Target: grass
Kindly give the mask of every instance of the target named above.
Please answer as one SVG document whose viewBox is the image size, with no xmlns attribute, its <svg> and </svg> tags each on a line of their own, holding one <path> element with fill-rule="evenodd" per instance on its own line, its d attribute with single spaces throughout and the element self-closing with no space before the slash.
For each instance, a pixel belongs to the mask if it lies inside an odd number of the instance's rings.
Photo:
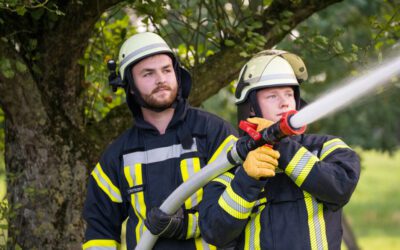
<svg viewBox="0 0 400 250">
<path fill-rule="evenodd" d="M 365 151 L 360 154 L 361 156 L 362 169 L 360 181 L 349 204 L 344 209 L 346 215 L 353 229 L 358 241 L 360 248 L 364 250 L 383 249 L 387 250 L 396 249 L 400 249 L 400 184 L 400 151 L 391 157 L 386 154 L 379 153 L 375 151 Z"/>
<path fill-rule="evenodd" d="M 347 218 L 357 238 L 358 244 L 362 250 L 369 250 L 382 249 L 389 250 L 400 249 L 400 155 L 400 151 L 391 157 L 389 155 L 380 153 L 373 151 L 360 151 L 362 162 L 362 171 L 360 181 L 349 204 L 344 209 Z M 0 155 L 0 200 L 6 193 L 6 188 L 4 170 L 4 160 L 2 155 Z M 2 232 L 0 228 L 0 247 L 2 243 L 1 238 Z"/>
</svg>

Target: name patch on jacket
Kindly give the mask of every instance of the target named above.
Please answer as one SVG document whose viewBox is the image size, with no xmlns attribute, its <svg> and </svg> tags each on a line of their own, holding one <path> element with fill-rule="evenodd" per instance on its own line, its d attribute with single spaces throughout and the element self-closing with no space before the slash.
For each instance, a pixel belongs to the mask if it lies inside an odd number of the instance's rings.
<svg viewBox="0 0 400 250">
<path fill-rule="evenodd" d="M 132 194 L 143 191 L 144 189 L 144 185 L 136 185 L 138 186 L 134 186 L 128 189 L 127 192 L 129 195 Z"/>
</svg>

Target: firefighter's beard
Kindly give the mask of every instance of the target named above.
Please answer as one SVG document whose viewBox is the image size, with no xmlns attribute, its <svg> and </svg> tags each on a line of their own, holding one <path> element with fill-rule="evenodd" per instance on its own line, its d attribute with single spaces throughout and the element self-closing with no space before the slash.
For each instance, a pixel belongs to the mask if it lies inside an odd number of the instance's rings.
<svg viewBox="0 0 400 250">
<path fill-rule="evenodd" d="M 142 97 L 145 103 L 151 108 L 161 109 L 165 109 L 170 108 L 175 101 L 177 96 L 177 86 L 171 87 L 167 85 L 161 85 L 156 88 L 148 95 L 143 95 L 142 93 Z"/>
</svg>

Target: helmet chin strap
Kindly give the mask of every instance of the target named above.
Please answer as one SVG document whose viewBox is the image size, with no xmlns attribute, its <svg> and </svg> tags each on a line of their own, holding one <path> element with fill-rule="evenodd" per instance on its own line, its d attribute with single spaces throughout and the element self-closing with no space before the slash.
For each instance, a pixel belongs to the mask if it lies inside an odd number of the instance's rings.
<svg viewBox="0 0 400 250">
<path fill-rule="evenodd" d="M 250 109 L 255 113 L 251 116 L 262 117 L 263 117 L 262 114 L 261 109 L 258 103 L 256 93 L 258 92 L 256 91 L 251 91 L 250 95 L 249 93 Z M 249 116 L 250 118 L 250 115 Z"/>
</svg>

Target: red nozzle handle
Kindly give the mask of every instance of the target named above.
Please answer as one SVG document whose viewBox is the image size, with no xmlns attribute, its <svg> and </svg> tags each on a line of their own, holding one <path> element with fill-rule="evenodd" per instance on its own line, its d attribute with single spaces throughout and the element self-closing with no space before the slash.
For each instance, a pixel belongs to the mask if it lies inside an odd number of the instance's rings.
<svg viewBox="0 0 400 250">
<path fill-rule="evenodd" d="M 283 114 L 280 120 L 279 125 L 281 132 L 285 135 L 299 135 L 304 133 L 306 129 L 307 126 L 304 126 L 300 128 L 296 129 L 291 126 L 289 121 L 291 116 L 292 116 L 298 112 L 295 110 L 291 110 Z"/>
<path fill-rule="evenodd" d="M 239 128 L 243 130 L 245 132 L 253 139 L 256 141 L 257 141 L 262 138 L 262 137 L 260 133 L 256 131 L 257 127 L 257 124 L 255 124 L 242 120 L 239 124 Z"/>
</svg>

